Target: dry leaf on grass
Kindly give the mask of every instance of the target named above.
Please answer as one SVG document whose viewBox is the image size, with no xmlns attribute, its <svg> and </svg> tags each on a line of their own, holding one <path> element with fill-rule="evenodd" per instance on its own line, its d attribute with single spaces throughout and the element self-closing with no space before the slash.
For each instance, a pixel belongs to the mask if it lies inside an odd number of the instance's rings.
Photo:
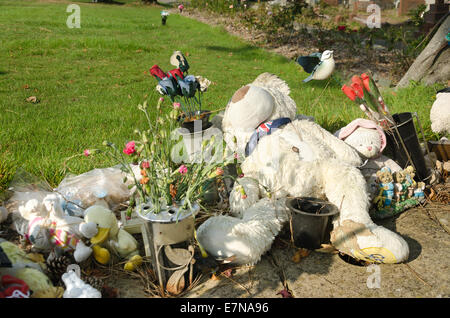
<svg viewBox="0 0 450 318">
<path fill-rule="evenodd" d="M 26 97 L 26 101 L 32 103 L 38 103 L 40 102 L 38 98 L 35 96 L 31 96 L 27 98 Z"/>
</svg>

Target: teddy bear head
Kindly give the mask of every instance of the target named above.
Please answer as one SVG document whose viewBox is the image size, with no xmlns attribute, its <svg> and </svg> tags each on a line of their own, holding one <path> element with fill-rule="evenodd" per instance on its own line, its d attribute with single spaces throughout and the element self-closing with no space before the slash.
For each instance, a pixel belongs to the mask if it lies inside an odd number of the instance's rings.
<svg viewBox="0 0 450 318">
<path fill-rule="evenodd" d="M 351 146 L 358 152 L 360 156 L 368 159 L 375 158 L 381 155 L 382 152 L 386 146 L 386 137 L 382 129 L 373 121 L 360 118 L 358 118 L 346 126 L 335 133 L 338 138 L 344 141 Z"/>
<path fill-rule="evenodd" d="M 401 184 L 405 182 L 406 180 L 406 175 L 405 171 L 398 171 L 394 173 L 394 179 L 396 183 L 400 183 Z"/>
<path fill-rule="evenodd" d="M 393 182 L 393 177 L 391 172 L 390 169 L 386 168 L 384 168 L 376 172 L 377 177 L 380 182 L 381 183 L 385 184 Z"/>
</svg>

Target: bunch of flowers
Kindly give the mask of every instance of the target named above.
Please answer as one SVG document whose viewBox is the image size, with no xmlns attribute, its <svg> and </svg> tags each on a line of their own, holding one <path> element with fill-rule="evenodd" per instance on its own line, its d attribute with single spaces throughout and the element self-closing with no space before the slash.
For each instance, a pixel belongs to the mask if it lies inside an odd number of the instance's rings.
<svg viewBox="0 0 450 318">
<path fill-rule="evenodd" d="M 369 72 L 361 74 L 361 76 L 354 75 L 351 79 L 351 83 L 348 85 L 343 85 L 342 90 L 348 98 L 356 103 L 369 119 L 379 124 L 384 130 L 389 130 L 395 123 L 383 99 L 375 82 Z"/>
<path fill-rule="evenodd" d="M 154 111 L 150 111 L 146 101 L 137 108 L 144 113 L 147 120 L 148 128 L 143 130 L 134 130 L 138 137 L 126 143 L 123 149 L 119 149 L 116 145 L 110 142 L 103 142 L 108 149 L 107 153 L 118 161 L 122 169 L 127 175 L 123 181 L 127 182 L 129 177 L 133 178 L 129 188 L 136 187 L 131 201 L 145 203 L 149 203 L 152 207 L 152 212 L 157 213 L 172 206 L 177 206 L 184 210 L 192 207 L 194 202 L 200 203 L 204 192 L 205 186 L 219 178 L 224 178 L 224 166 L 234 161 L 234 156 L 221 150 L 225 149 L 223 140 L 218 140 L 213 136 L 202 141 L 201 150 L 198 155 L 203 156 L 205 160 L 195 160 L 187 162 L 182 162 L 182 152 L 186 151 L 182 137 L 178 133 L 176 122 L 180 111 L 179 107 L 175 104 L 168 113 L 164 113 L 161 106 L 164 100 L 161 96 Z M 133 165 L 139 165 L 140 176 L 133 173 Z M 90 154 L 90 150 L 85 150 L 85 156 Z M 131 208 L 127 214 L 131 214 Z"/>
<path fill-rule="evenodd" d="M 180 51 L 175 51 L 170 60 L 171 64 L 178 67 L 175 69 L 165 72 L 156 64 L 150 68 L 150 73 L 158 82 L 156 89 L 160 94 L 169 96 L 172 102 L 178 102 L 184 113 L 184 118 L 189 118 L 198 119 L 202 113 L 202 95 L 207 89 L 211 82 L 207 79 L 200 76 L 188 75 L 189 65 L 184 55 Z"/>
</svg>

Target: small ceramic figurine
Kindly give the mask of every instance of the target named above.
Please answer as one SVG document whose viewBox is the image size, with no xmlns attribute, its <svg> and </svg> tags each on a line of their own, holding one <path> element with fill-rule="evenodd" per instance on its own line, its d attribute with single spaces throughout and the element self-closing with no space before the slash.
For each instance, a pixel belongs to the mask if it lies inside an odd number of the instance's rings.
<svg viewBox="0 0 450 318">
<path fill-rule="evenodd" d="M 419 182 L 417 183 L 417 187 L 414 191 L 414 198 L 419 199 L 419 200 L 424 198 L 425 194 L 424 196 L 425 183 L 423 182 Z"/>
<path fill-rule="evenodd" d="M 398 202 L 404 201 L 406 198 L 407 193 L 406 192 L 407 189 L 409 184 L 407 181 L 406 174 L 404 171 L 398 171 L 394 173 L 394 177 L 395 183 L 394 185 L 395 189 L 394 193 L 395 201 Z"/>
<path fill-rule="evenodd" d="M 385 167 L 376 173 L 379 181 L 379 194 L 375 201 L 376 202 L 383 207 L 387 207 L 391 205 L 394 194 L 394 186 L 392 174 L 390 168 Z"/>
<path fill-rule="evenodd" d="M 402 171 L 405 173 L 407 188 L 408 192 L 407 193 L 407 198 L 410 198 L 414 196 L 414 190 L 416 187 L 416 181 L 414 180 L 415 172 L 413 167 L 411 166 L 409 166 Z"/>
</svg>

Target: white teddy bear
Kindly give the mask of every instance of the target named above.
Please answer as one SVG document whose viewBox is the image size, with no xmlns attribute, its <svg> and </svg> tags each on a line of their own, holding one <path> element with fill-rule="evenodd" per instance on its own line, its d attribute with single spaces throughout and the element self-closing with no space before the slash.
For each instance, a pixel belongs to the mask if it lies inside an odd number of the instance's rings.
<svg viewBox="0 0 450 318">
<path fill-rule="evenodd" d="M 448 88 L 442 90 L 437 93 L 435 102 L 434 102 L 430 111 L 431 130 L 436 133 L 446 134 L 450 134 L 450 88 L 446 87 Z"/>
<path fill-rule="evenodd" d="M 357 118 L 347 125 L 334 133 L 335 136 L 344 141 L 351 146 L 357 151 L 364 161 L 364 163 L 359 167 L 367 182 L 367 189 L 370 196 L 370 200 L 374 198 L 378 190 L 378 186 L 376 172 L 384 167 L 388 167 L 392 173 L 402 170 L 402 168 L 393 160 L 381 154 L 386 146 L 386 137 L 383 129 L 374 122 L 370 120 L 361 118 Z"/>
<path fill-rule="evenodd" d="M 217 216 L 209 218 L 197 229 L 197 237 L 201 245 L 212 255 L 219 258 L 234 258 L 233 262 L 240 264 L 254 264 L 259 261 L 263 253 L 269 249 L 282 224 L 289 218 L 284 203 L 285 197 L 309 197 L 326 198 L 340 209 L 340 214 L 333 219 L 333 230 L 331 234 L 331 242 L 338 250 L 355 258 L 374 262 L 395 263 L 404 261 L 408 258 L 409 250 L 407 243 L 397 234 L 373 223 L 368 212 L 370 203 L 365 180 L 358 168 L 362 163 L 359 154 L 350 146 L 310 120 L 295 119 L 296 105 L 288 95 L 287 85 L 279 79 L 271 82 L 272 77 L 265 73 L 263 77 L 258 77 L 252 85 L 245 86 L 237 91 L 227 106 L 222 125 L 227 145 L 233 150 L 243 150 L 258 127 L 266 131 L 252 151 L 242 162 L 241 169 L 245 176 L 236 183 L 230 196 L 230 207 L 235 216 Z M 280 117 L 289 118 L 291 122 L 279 127 L 276 131 L 266 130 L 267 126 L 260 124 Z M 253 121 L 253 133 L 248 127 L 251 118 L 258 118 L 261 122 Z M 259 111 L 262 104 L 263 117 Z M 269 88 L 264 88 L 265 79 Z M 270 200 L 266 190 L 270 191 Z"/>
</svg>

